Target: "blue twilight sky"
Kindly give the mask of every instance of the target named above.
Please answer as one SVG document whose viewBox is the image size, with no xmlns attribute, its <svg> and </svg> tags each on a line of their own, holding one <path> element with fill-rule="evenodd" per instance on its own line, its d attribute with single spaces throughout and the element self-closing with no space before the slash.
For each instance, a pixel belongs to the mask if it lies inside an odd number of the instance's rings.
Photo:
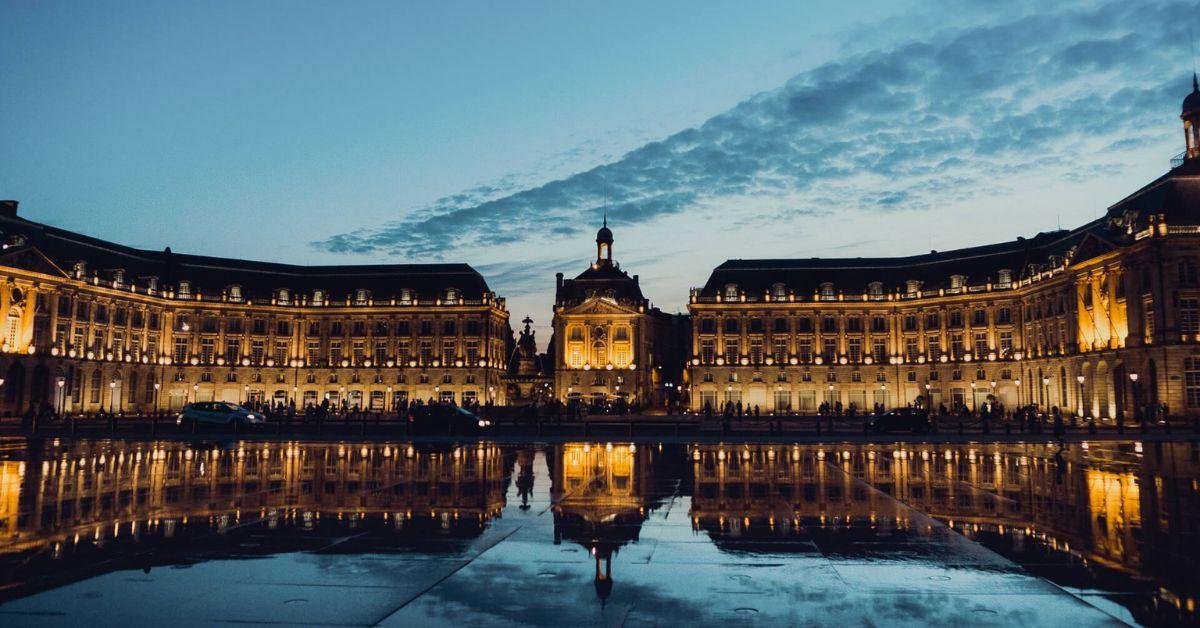
<svg viewBox="0 0 1200 628">
<path fill-rule="evenodd" d="M 664 310 L 683 309 L 689 287 L 703 284 L 711 268 L 727 258 L 898 255 L 990 242 L 1084 222 L 1161 172 L 1182 144 L 1178 115 L 1194 63 L 1190 31 L 1200 28 L 1200 2 L 1030 2 L 993 0 L 814 2 L 378 2 L 52 2 L 4 0 L 0 16 L 0 197 L 20 199 L 23 216 L 141 247 L 302 263 L 466 261 L 474 265 L 508 301 L 516 319 L 530 313 L 547 327 L 556 270 L 571 276 L 586 268 L 601 214 L 607 211 L 616 237 L 615 256 Z"/>
</svg>

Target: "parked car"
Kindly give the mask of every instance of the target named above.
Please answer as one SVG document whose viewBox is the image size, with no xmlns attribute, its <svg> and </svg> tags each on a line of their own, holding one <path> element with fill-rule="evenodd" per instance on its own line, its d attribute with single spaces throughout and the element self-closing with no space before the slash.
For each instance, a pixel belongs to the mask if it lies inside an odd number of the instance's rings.
<svg viewBox="0 0 1200 628">
<path fill-rule="evenodd" d="M 915 433 L 924 433 L 933 429 L 933 425 L 926 410 L 917 408 L 897 408 L 888 412 L 872 417 L 868 422 L 868 427 L 872 432 L 883 433 L 894 431 L 907 431 Z"/>
<path fill-rule="evenodd" d="M 225 402 L 195 402 L 186 405 L 178 415 L 178 422 L 187 421 L 192 421 L 199 424 L 203 423 L 230 426 L 236 425 L 243 426 L 254 426 L 263 425 L 266 419 L 264 415 L 233 403 Z"/>
<path fill-rule="evenodd" d="M 478 416 L 460 407 L 447 404 L 435 404 L 414 406 L 409 409 L 408 422 L 410 433 L 417 434 L 439 434 L 472 435 L 481 433 L 490 428 L 493 423 L 489 420 Z"/>
</svg>

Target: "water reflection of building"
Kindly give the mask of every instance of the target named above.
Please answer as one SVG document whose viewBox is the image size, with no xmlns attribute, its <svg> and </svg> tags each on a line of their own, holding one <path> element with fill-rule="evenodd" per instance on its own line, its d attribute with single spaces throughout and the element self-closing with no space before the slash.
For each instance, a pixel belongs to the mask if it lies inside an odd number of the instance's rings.
<svg viewBox="0 0 1200 628">
<path fill-rule="evenodd" d="M 613 587 L 611 560 L 623 545 L 637 541 L 648 508 L 656 497 L 652 491 L 656 457 L 652 447 L 630 444 L 595 443 L 568 443 L 555 446 L 551 464 L 551 496 L 554 503 L 554 524 L 555 544 L 565 539 L 583 545 L 595 559 L 594 581 L 597 595 L 601 600 L 608 599 Z"/>
<path fill-rule="evenodd" d="M 305 550 L 315 537 L 338 535 L 351 528 L 365 537 L 360 542 L 401 546 L 411 542 L 453 544 L 479 536 L 504 506 L 508 479 L 500 447 L 489 444 L 426 450 L 408 443 L 241 443 L 222 447 L 168 442 L 83 442 L 61 445 L 37 441 L 31 444 L 23 461 L 0 461 L 0 569 L 12 585 L 21 586 L 43 574 L 57 574 L 132 554 L 154 552 L 158 565 L 180 560 L 182 545 L 203 536 L 226 535 L 242 527 L 253 528 L 265 551 Z M 239 551 L 226 539 L 217 543 L 221 550 Z"/>
<path fill-rule="evenodd" d="M 1194 542 L 1196 521 L 1200 521 L 1200 444 L 1188 443 L 1122 443 L 1059 451 L 1056 446 L 1022 444 L 897 446 L 875 445 L 698 445 L 691 450 L 695 488 L 691 515 L 695 529 L 706 531 L 718 545 L 744 547 L 769 538 L 774 552 L 783 549 L 790 538 L 800 543 L 829 529 L 854 530 L 873 536 L 895 539 L 898 533 L 922 534 L 913 524 L 911 511 L 896 504 L 891 498 L 944 521 L 970 537 L 984 530 L 1005 536 L 1016 550 L 1029 543 L 1044 544 L 1048 551 L 1070 554 L 1083 562 L 1136 575 L 1153 575 L 1163 586 L 1163 598 L 1190 614 L 1195 613 L 1196 584 L 1178 574 L 1192 574 L 1200 549 Z"/>
</svg>

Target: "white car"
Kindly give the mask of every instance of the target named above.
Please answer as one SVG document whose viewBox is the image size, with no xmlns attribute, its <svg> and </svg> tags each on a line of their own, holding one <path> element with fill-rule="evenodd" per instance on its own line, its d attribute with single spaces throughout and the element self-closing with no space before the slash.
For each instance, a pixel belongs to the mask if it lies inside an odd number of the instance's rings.
<svg viewBox="0 0 1200 628">
<path fill-rule="evenodd" d="M 178 416 L 178 422 L 189 420 L 198 423 L 206 423 L 231 426 L 236 424 L 242 426 L 256 426 L 265 424 L 265 416 L 241 406 L 227 402 L 194 402 L 186 405 Z"/>
</svg>

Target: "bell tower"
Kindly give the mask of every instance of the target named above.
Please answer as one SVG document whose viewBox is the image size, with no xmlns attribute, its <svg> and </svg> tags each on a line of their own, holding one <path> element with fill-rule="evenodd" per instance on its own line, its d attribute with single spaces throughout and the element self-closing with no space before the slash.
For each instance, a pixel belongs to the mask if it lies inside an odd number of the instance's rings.
<svg viewBox="0 0 1200 628">
<path fill-rule="evenodd" d="M 612 265 L 612 255 L 613 235 L 611 231 L 607 226 L 607 219 L 605 215 L 602 228 L 598 230 L 596 238 L 597 252 L 596 265 Z"/>
<path fill-rule="evenodd" d="M 1193 90 L 1183 101 L 1181 117 L 1184 126 L 1186 150 L 1185 155 L 1185 161 L 1195 160 L 1200 157 L 1200 83 L 1197 79 L 1197 75 L 1194 71 L 1193 76 Z"/>
</svg>

